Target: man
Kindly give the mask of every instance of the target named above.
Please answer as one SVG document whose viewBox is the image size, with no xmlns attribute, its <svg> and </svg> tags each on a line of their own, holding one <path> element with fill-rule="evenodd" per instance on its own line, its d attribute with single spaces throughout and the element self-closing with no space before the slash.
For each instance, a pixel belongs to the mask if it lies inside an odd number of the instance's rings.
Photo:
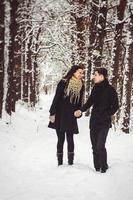
<svg viewBox="0 0 133 200">
<path fill-rule="evenodd" d="M 105 173 L 108 168 L 107 159 L 107 154 L 105 146 L 106 140 L 108 133 L 109 129 L 111 126 L 111 116 L 115 114 L 115 113 L 118 109 L 118 98 L 117 94 L 115 90 L 109 83 L 107 77 L 107 70 L 104 68 L 96 68 L 93 78 L 94 82 L 95 83 L 90 96 L 89 97 L 86 103 L 78 110 L 74 113 L 75 117 L 78 117 L 82 115 L 82 112 L 84 112 L 92 106 L 93 106 L 91 113 L 90 124 L 90 137 L 92 145 L 94 166 L 96 171 L 101 171 L 101 173 Z"/>
</svg>

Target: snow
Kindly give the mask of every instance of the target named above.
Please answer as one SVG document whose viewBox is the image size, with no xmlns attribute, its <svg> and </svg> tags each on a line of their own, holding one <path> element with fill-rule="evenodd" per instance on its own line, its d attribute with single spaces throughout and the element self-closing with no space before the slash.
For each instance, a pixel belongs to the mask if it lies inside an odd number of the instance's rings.
<svg viewBox="0 0 133 200">
<path fill-rule="evenodd" d="M 53 96 L 51 95 L 46 96 L 42 94 L 40 103 L 35 110 L 28 109 L 25 105 L 18 104 L 16 113 L 12 115 L 12 118 L 0 121 L 1 130 L 0 137 L 0 175 L 1 179 L 0 184 L 0 200 L 49 200 L 53 199 L 58 200 L 88 200 L 86 199 L 95 200 L 133 200 L 133 192 L 132 188 L 133 182 L 133 150 L 132 146 L 133 142 L 133 134 L 114 133 L 114 131 L 110 130 L 106 145 L 108 153 L 108 160 L 109 168 L 107 172 L 103 174 L 95 171 L 93 167 L 91 146 L 89 136 L 89 131 L 88 118 L 83 116 L 81 119 L 78 119 L 80 134 L 75 135 L 75 158 L 73 166 L 67 166 L 67 147 L 65 142 L 64 153 L 64 165 L 59 167 L 57 166 L 56 155 L 56 135 L 54 130 L 47 128 L 49 114 L 48 110 L 52 100 Z"/>
</svg>

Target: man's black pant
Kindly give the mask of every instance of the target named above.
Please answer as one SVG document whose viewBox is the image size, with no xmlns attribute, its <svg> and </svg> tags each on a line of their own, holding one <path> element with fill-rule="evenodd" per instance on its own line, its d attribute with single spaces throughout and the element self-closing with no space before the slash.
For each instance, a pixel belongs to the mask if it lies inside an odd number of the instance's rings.
<svg viewBox="0 0 133 200">
<path fill-rule="evenodd" d="M 100 128 L 101 127 L 97 128 L 99 127 L 95 128 L 92 128 L 90 131 L 90 137 L 92 145 L 93 153 L 93 157 L 94 165 L 95 169 L 99 169 L 101 168 L 103 169 L 107 167 L 107 152 L 105 147 L 106 139 L 108 134 L 109 128 L 104 127 Z"/>
<path fill-rule="evenodd" d="M 66 134 L 68 152 L 74 152 L 74 141 L 73 134 L 67 133 L 67 131 L 65 135 L 65 133 L 66 132 L 62 132 L 56 131 L 58 140 L 57 143 L 57 153 L 63 153 L 63 149 L 65 138 L 65 136 Z"/>
</svg>

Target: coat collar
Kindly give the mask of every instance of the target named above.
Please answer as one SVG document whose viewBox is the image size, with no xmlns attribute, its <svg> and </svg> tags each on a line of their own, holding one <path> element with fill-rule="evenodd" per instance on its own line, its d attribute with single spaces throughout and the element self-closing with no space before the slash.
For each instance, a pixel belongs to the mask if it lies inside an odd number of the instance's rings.
<svg viewBox="0 0 133 200">
<path fill-rule="evenodd" d="M 104 87 L 108 85 L 109 85 L 109 83 L 108 79 L 103 80 L 102 82 L 98 83 L 95 84 L 96 87 Z"/>
</svg>

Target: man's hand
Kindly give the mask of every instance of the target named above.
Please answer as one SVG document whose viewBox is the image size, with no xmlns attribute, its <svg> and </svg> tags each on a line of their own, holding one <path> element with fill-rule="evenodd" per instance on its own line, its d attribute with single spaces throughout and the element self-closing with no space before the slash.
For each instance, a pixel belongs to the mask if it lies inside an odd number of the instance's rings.
<svg viewBox="0 0 133 200">
<path fill-rule="evenodd" d="M 54 123 L 55 121 L 55 115 L 51 115 L 50 117 L 49 115 L 50 122 Z"/>
<path fill-rule="evenodd" d="M 74 113 L 75 118 L 76 117 L 80 117 L 82 114 L 81 110 L 76 110 Z"/>
</svg>

